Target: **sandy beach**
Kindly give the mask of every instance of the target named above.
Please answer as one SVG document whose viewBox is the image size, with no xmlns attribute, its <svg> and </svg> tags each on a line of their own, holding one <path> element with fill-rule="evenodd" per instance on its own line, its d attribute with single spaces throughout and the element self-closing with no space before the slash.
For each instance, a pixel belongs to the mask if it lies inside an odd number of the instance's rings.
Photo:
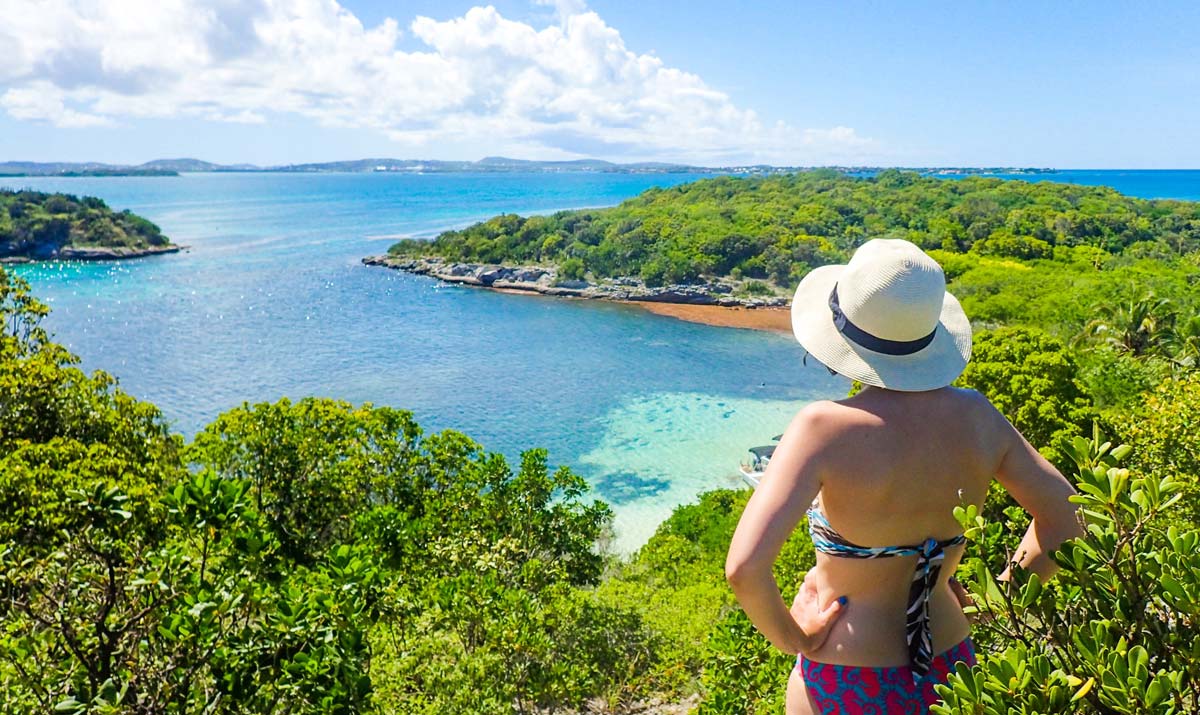
<svg viewBox="0 0 1200 715">
<path fill-rule="evenodd" d="M 791 335 L 790 308 L 767 307 L 757 308 L 731 307 L 643 301 L 612 301 L 637 307 L 654 314 L 712 326 L 762 330 Z M 546 297 L 529 291 L 509 288 L 490 288 L 494 291 L 514 295 Z"/>
<path fill-rule="evenodd" d="M 713 326 L 762 330 L 788 334 L 792 332 L 789 308 L 749 308 L 650 302 L 632 302 L 631 304 L 655 314 Z"/>
</svg>

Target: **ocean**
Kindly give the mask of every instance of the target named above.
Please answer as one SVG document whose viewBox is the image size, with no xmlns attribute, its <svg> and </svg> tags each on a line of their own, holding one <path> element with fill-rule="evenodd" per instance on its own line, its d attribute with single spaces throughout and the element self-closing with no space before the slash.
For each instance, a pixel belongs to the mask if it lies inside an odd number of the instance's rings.
<svg viewBox="0 0 1200 715">
<path fill-rule="evenodd" d="M 814 364 L 801 365 L 802 350 L 788 336 L 699 325 L 652 315 L 632 306 L 504 294 L 457 286 L 358 263 L 363 256 L 382 253 L 400 236 L 427 236 L 494 215 L 611 205 L 653 186 L 669 186 L 702 177 L 685 174 L 323 174 L 221 173 L 160 177 L 0 178 L 0 186 L 101 196 L 116 210 L 129 209 L 156 222 L 174 242 L 191 246 L 188 252 L 115 263 L 48 263 L 15 268 L 53 310 L 46 324 L 58 340 L 82 357 L 85 369 L 102 369 L 118 377 L 122 389 L 159 405 L 173 427 L 189 438 L 219 413 L 242 404 L 313 395 L 410 409 L 426 431 L 458 429 L 515 463 L 522 449 L 546 447 L 552 464 L 567 464 L 585 477 L 616 512 L 614 547 L 626 553 L 643 543 L 674 507 L 707 490 L 738 485 L 737 466 L 749 447 L 769 442 L 807 401 L 844 395 L 848 385 Z M 1018 178 L 1110 185 L 1138 197 L 1200 199 L 1200 172 L 1088 171 Z"/>
</svg>

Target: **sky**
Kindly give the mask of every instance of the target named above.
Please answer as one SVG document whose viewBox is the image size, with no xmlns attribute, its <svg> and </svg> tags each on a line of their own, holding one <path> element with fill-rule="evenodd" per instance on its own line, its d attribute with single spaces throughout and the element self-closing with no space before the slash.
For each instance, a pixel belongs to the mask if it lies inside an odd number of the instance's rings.
<svg viewBox="0 0 1200 715">
<path fill-rule="evenodd" d="M 0 160 L 136 163 L 163 157 L 194 157 L 222 163 L 281 164 L 361 158 L 473 159 L 498 155 L 530 159 L 602 158 L 617 161 L 669 161 L 708 165 L 1030 166 L 1064 168 L 1200 168 L 1200 2 L 806 2 L 683 0 L 499 0 L 492 4 L 439 0 L 0 0 Z"/>
</svg>

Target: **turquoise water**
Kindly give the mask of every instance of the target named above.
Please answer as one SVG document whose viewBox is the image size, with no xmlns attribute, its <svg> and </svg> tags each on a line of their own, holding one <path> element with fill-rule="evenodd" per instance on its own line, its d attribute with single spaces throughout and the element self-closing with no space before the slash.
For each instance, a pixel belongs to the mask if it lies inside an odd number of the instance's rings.
<svg viewBox="0 0 1200 715">
<path fill-rule="evenodd" d="M 556 174 L 552 175 L 204 174 L 159 178 L 4 179 L 2 184 L 101 196 L 117 209 L 128 208 L 157 222 L 175 242 L 193 246 L 187 253 L 105 264 L 51 263 L 19 269 L 52 309 L 48 327 L 91 368 L 116 374 L 125 390 L 159 405 L 176 428 L 189 436 L 219 413 L 247 401 L 318 395 L 411 409 L 425 429 L 459 428 L 492 449 L 514 457 L 525 447 L 546 446 L 552 462 L 569 464 L 588 478 L 617 512 L 615 548 L 626 551 L 643 542 L 673 507 L 708 489 L 737 484 L 736 468 L 746 449 L 781 431 L 796 409 L 810 399 L 844 394 L 845 388 L 820 369 L 801 367 L 799 347 L 786 337 L 745 330 L 718 329 L 655 316 L 630 306 L 502 294 L 454 286 L 358 263 L 362 256 L 383 252 L 398 235 L 422 235 L 500 213 L 614 204 L 649 187 L 695 179 L 687 175 Z"/>
<path fill-rule="evenodd" d="M 751 331 L 712 328 L 654 316 L 630 306 L 509 295 L 439 284 L 429 279 L 361 265 L 360 257 L 383 252 L 398 236 L 424 236 L 503 212 L 525 213 L 615 204 L 648 188 L 694 180 L 696 175 L 573 174 L 193 174 L 180 177 L 0 178 L 0 185 L 101 196 L 117 209 L 127 208 L 155 220 L 174 241 L 193 247 L 186 253 L 108 264 L 51 263 L 17 268 L 53 310 L 47 326 L 83 359 L 85 367 L 115 373 L 125 390 L 158 404 L 176 429 L 189 436 L 222 411 L 243 403 L 318 395 L 411 409 L 426 430 L 460 429 L 492 449 L 514 457 L 525 447 L 546 446 L 553 463 L 569 464 L 586 477 L 617 512 L 615 548 L 628 551 L 643 542 L 671 509 L 705 490 L 737 484 L 736 467 L 746 449 L 776 435 L 805 401 L 845 394 L 846 385 L 817 366 L 802 367 L 800 349 L 787 337 Z M 1067 172 L 1031 178 L 1108 185 L 1137 196 L 1200 199 L 1200 172 Z"/>
</svg>

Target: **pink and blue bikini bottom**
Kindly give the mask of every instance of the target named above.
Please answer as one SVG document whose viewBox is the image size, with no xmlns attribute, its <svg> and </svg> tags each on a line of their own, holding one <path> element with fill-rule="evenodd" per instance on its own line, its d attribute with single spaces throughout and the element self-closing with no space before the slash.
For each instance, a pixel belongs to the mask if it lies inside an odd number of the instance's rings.
<svg viewBox="0 0 1200 715">
<path fill-rule="evenodd" d="M 838 665 L 815 662 L 802 657 L 798 659 L 796 667 L 800 668 L 809 696 L 821 715 L 927 715 L 930 706 L 940 699 L 934 690 L 935 684 L 944 684 L 957 661 L 975 665 L 976 661 L 973 643 L 968 638 L 933 658 L 930 670 L 925 677 L 917 677 L 909 666 L 885 667 L 869 667 Z"/>
</svg>

